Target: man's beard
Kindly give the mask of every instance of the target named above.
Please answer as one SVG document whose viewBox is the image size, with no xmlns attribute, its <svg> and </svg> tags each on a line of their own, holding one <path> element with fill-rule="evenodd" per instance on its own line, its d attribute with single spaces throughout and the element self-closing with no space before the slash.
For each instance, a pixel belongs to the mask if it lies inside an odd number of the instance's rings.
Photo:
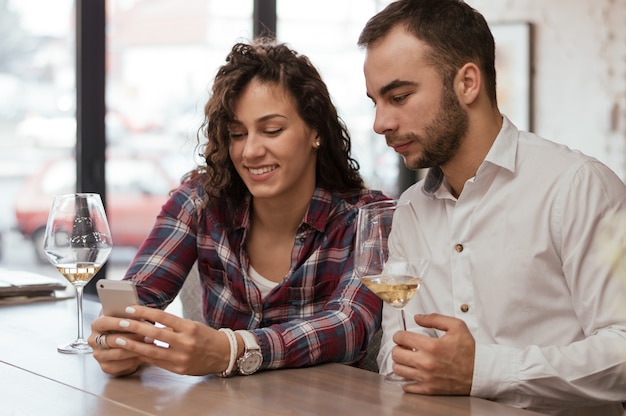
<svg viewBox="0 0 626 416">
<path fill-rule="evenodd" d="M 387 138 L 388 143 L 396 141 L 400 142 L 409 141 L 420 143 L 423 147 L 422 154 L 418 157 L 410 158 L 404 157 L 406 167 L 413 170 L 443 165 L 454 157 L 460 146 L 461 140 L 468 130 L 469 118 L 466 111 L 461 107 L 452 89 L 446 87 L 443 92 L 441 105 L 434 119 L 424 129 L 424 135 L 420 136 L 413 133 L 405 134 L 399 141 L 397 136 Z"/>
</svg>

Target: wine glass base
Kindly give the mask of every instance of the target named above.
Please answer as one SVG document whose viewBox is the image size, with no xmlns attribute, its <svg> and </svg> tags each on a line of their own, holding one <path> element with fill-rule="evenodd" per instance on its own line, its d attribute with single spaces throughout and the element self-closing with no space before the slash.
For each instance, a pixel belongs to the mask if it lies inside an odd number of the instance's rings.
<svg viewBox="0 0 626 416">
<path fill-rule="evenodd" d="M 397 375 L 393 373 L 389 373 L 385 375 L 384 380 L 386 382 L 392 384 L 400 385 L 411 384 L 415 383 L 415 380 L 406 379 L 406 378 Z"/>
<path fill-rule="evenodd" d="M 61 353 L 70 354 L 89 354 L 93 352 L 93 349 L 85 342 L 75 341 L 69 344 L 61 345 L 57 346 L 57 351 Z"/>
</svg>

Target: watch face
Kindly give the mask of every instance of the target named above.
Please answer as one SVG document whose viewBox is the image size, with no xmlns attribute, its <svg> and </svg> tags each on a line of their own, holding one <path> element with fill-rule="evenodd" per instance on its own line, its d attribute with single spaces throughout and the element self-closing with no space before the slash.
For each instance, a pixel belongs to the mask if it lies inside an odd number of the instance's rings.
<svg viewBox="0 0 626 416">
<path fill-rule="evenodd" d="M 240 358 L 239 368 L 242 373 L 247 375 L 253 373 L 259 369 L 262 363 L 262 354 L 257 351 L 252 351 Z"/>
</svg>

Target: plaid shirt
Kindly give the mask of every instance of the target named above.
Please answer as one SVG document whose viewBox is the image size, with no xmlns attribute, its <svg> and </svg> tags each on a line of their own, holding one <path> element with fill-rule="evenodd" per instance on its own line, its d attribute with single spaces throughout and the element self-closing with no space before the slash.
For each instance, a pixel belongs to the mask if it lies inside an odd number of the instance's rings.
<svg viewBox="0 0 626 416">
<path fill-rule="evenodd" d="M 249 259 L 245 249 L 246 236 L 250 226 L 250 195 L 241 206 L 233 206 L 221 201 L 199 208 L 206 194 L 198 183 L 188 182 L 175 191 L 158 216 L 155 226 L 137 254 L 124 278 L 136 280 L 141 303 L 163 309 L 175 298 L 193 264 L 197 259 L 203 295 L 205 323 L 214 328 L 248 329 L 256 335 L 263 353 L 263 369 L 307 366 L 324 362 L 356 363 L 363 355 L 369 339 L 380 325 L 382 302 L 353 275 L 352 249 L 354 242 L 356 215 L 359 206 L 387 198 L 379 192 L 363 190 L 345 194 L 336 194 L 317 188 L 295 238 L 290 269 L 285 278 L 263 300 L 258 289 L 248 275 Z"/>
</svg>

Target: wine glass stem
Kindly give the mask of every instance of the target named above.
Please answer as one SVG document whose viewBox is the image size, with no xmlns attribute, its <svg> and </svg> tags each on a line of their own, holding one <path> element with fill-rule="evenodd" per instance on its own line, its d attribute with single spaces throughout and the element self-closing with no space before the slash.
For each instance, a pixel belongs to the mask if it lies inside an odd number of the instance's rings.
<svg viewBox="0 0 626 416">
<path fill-rule="evenodd" d="M 405 313 L 404 309 L 401 309 L 401 318 L 404 332 L 405 331 L 407 330 L 406 325 Z"/>
<path fill-rule="evenodd" d="M 78 319 L 78 336 L 77 341 L 84 342 L 83 335 L 83 288 L 82 284 L 81 286 L 76 286 L 76 297 L 77 301 Z"/>
</svg>

